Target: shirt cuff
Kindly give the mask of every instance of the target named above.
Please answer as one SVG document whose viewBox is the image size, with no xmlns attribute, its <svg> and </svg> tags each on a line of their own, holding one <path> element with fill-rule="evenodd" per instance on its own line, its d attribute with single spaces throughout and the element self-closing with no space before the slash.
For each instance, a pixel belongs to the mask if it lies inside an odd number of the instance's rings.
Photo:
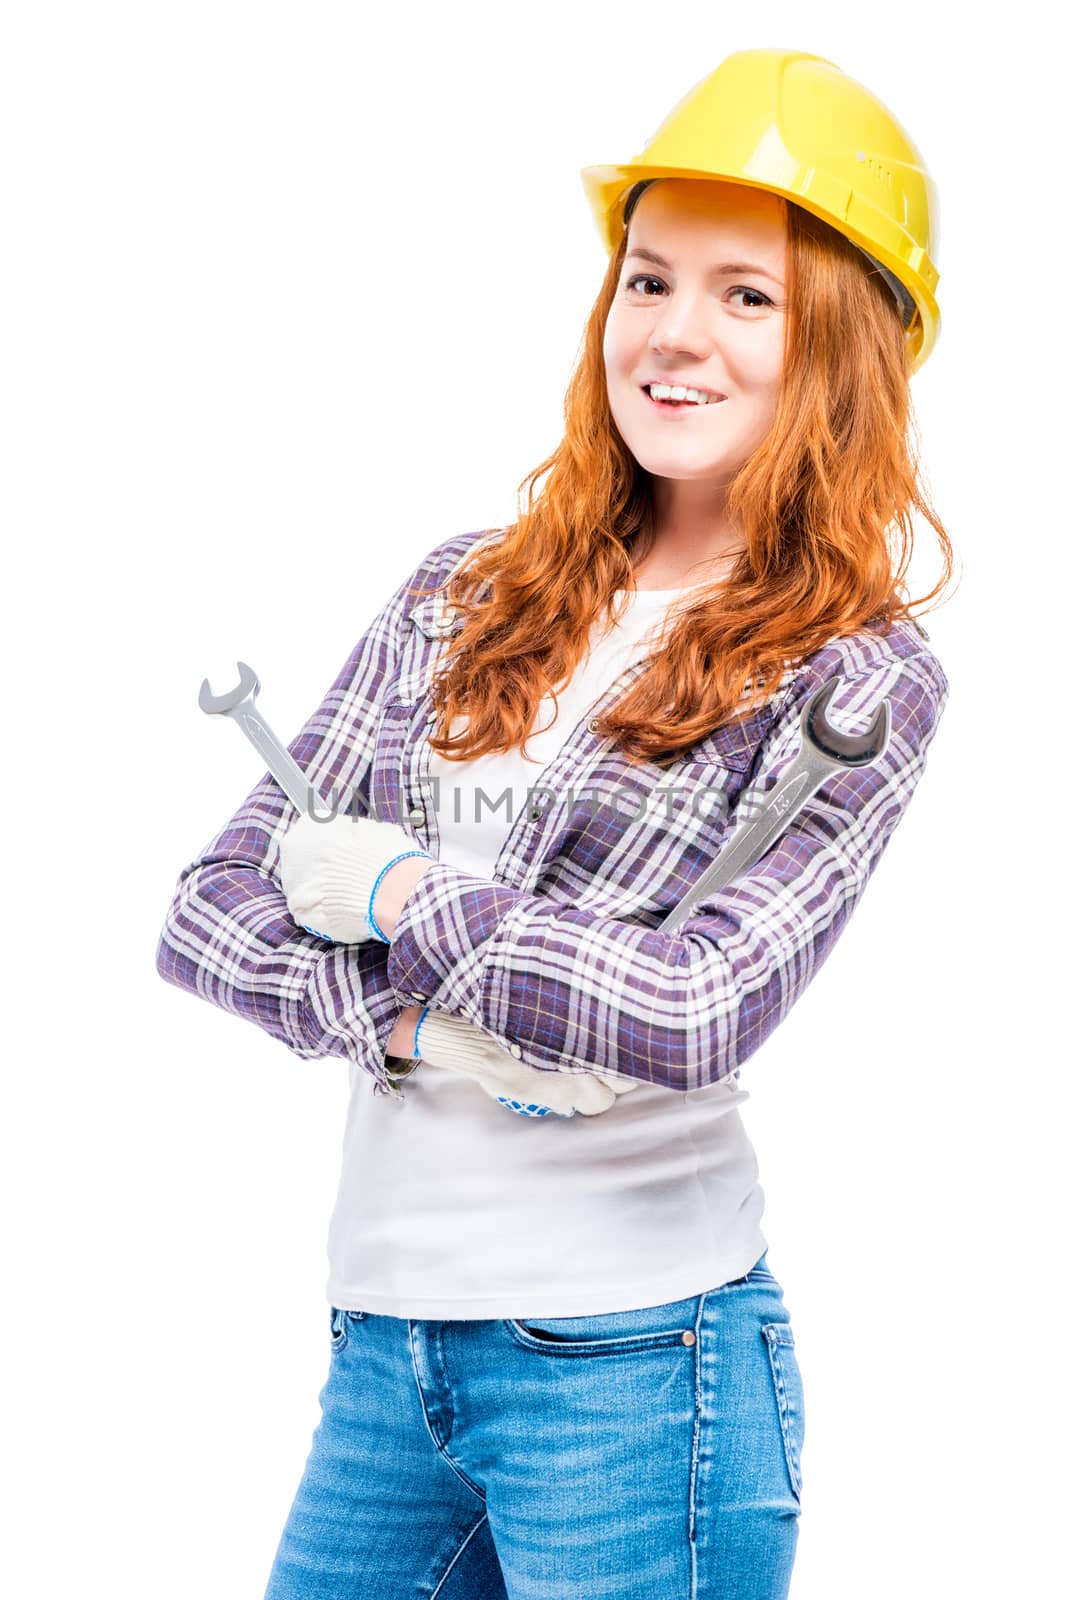
<svg viewBox="0 0 1068 1600">
<path fill-rule="evenodd" d="M 396 923 L 388 957 L 387 976 L 401 1006 L 433 1000 L 435 1008 L 475 1021 L 485 967 L 476 947 L 493 937 L 504 917 L 526 897 L 522 892 L 437 860 L 421 876 L 406 899 Z"/>
</svg>

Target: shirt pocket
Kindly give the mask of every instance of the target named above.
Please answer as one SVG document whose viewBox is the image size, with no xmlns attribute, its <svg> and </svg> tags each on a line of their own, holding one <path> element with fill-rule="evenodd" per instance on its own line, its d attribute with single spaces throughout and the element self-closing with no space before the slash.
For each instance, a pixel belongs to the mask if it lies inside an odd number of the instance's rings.
<svg viewBox="0 0 1068 1600">
<path fill-rule="evenodd" d="M 615 754 L 600 762 L 585 781 L 556 836 L 538 877 L 537 890 L 599 914 L 656 926 L 715 857 L 746 782 L 750 762 L 725 759 L 722 752 L 702 751 L 699 756 L 686 755 L 666 769 L 654 763 L 632 763 Z"/>
<path fill-rule="evenodd" d="M 407 704 L 412 707 L 421 699 L 429 687 L 435 670 L 446 652 L 451 638 L 460 630 L 460 622 L 455 612 L 444 605 L 442 593 L 438 592 L 428 595 L 413 605 L 405 620 L 397 665 L 384 690 L 383 703 Z"/>
<path fill-rule="evenodd" d="M 664 832 L 664 849 L 673 851 L 658 882 L 648 883 L 645 914 L 659 923 L 705 873 L 721 851 L 732 828 L 735 811 L 752 778 L 775 713 L 766 706 L 749 716 L 727 723 L 697 742 L 675 768 L 673 782 L 684 794 L 677 822 Z"/>
<path fill-rule="evenodd" d="M 709 750 L 679 760 L 650 793 L 644 816 L 633 821 L 620 842 L 620 862 L 626 879 L 640 895 L 635 911 L 652 925 L 666 916 L 715 858 L 723 844 L 735 808 L 746 784 L 749 763 L 725 758 L 724 752 Z"/>
</svg>

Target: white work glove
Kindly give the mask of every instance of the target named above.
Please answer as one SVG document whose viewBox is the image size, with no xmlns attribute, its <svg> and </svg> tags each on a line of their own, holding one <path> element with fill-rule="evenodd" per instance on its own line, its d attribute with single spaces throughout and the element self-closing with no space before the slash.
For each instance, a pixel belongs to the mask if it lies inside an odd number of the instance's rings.
<svg viewBox="0 0 1068 1600">
<path fill-rule="evenodd" d="M 358 943 L 380 938 L 367 921 L 373 891 L 386 869 L 405 856 L 414 855 L 435 859 L 397 824 L 375 818 L 357 818 L 343 812 L 321 822 L 306 814 L 299 815 L 280 841 L 279 874 L 291 915 L 298 924 L 320 937 L 337 942 Z"/>
<path fill-rule="evenodd" d="M 280 841 L 279 876 L 293 920 L 318 937 L 337 942 L 358 943 L 377 937 L 367 921 L 374 889 L 388 867 L 409 854 L 435 859 L 398 825 L 374 818 L 358 818 L 342 813 L 322 822 L 300 814 Z M 594 1115 L 609 1109 L 618 1094 L 637 1087 L 637 1080 L 612 1075 L 552 1073 L 529 1067 L 500 1047 L 488 1034 L 462 1018 L 426 1011 L 418 1024 L 416 1054 L 436 1066 L 470 1077 L 494 1099 L 521 1115 Z"/>
<path fill-rule="evenodd" d="M 613 1105 L 617 1095 L 636 1088 L 639 1080 L 613 1075 L 560 1073 L 536 1069 L 523 1063 L 477 1026 L 450 1013 L 425 1011 L 417 1024 L 414 1052 L 424 1063 L 469 1077 L 493 1099 L 522 1116 L 543 1116 L 553 1113 L 565 1117 L 601 1114 Z"/>
</svg>

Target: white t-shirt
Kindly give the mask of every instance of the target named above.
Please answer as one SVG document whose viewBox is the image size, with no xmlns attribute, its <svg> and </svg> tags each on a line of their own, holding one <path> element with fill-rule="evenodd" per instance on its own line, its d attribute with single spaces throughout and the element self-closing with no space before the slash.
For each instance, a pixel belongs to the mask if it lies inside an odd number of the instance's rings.
<svg viewBox="0 0 1068 1600">
<path fill-rule="evenodd" d="M 738 1109 L 749 1096 L 733 1078 L 687 1093 L 641 1082 L 601 1115 L 526 1118 L 493 1101 L 478 1085 L 423 1060 L 406 1082 L 404 1103 L 375 1094 L 372 1076 L 350 1065 L 351 1089 L 338 1194 L 329 1229 L 327 1298 L 338 1307 L 402 1317 L 456 1319 L 580 1316 L 648 1307 L 698 1294 L 746 1273 L 768 1246 L 760 1227 L 764 1203 L 755 1154 Z M 624 670 L 681 589 L 632 591 L 624 616 L 611 628 L 603 617 L 591 631 L 587 655 L 565 688 L 545 698 L 524 758 L 517 749 L 456 763 L 432 754 L 431 777 L 437 779 L 441 861 L 490 878 L 501 846 L 541 769 L 562 747 L 578 722 Z M 494 810 L 488 802 L 504 794 L 512 801 Z"/>
</svg>

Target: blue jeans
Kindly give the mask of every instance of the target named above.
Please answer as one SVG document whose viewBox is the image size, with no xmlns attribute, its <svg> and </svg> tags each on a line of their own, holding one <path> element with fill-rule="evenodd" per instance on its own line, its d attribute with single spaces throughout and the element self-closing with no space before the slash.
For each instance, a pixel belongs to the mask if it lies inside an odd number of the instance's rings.
<svg viewBox="0 0 1068 1600">
<path fill-rule="evenodd" d="M 765 1254 L 746 1276 L 693 1297 L 650 1308 L 584 1317 L 421 1321 L 330 1308 L 330 1364 L 307 1462 L 276 1553 L 264 1600 L 324 1597 L 340 1600 L 762 1600 L 787 1597 L 798 1535 L 805 1404 L 789 1314 Z"/>
</svg>

